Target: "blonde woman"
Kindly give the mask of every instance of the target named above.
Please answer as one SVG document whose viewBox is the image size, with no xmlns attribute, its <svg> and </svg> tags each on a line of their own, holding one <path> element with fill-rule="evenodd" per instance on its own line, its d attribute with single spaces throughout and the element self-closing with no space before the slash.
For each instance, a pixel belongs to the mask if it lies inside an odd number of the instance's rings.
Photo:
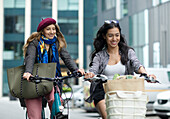
<svg viewBox="0 0 170 119">
<path fill-rule="evenodd" d="M 37 32 L 33 33 L 32 34 L 28 39 L 26 43 L 23 48 L 25 60 L 24 59 L 25 65 L 25 73 L 23 74 L 23 78 L 26 78 L 29 82 L 29 77 L 31 76 L 33 71 L 33 67 L 34 63 L 44 63 L 55 62 L 57 63 L 56 70 L 56 76 L 61 76 L 61 72 L 60 68 L 59 57 L 62 59 L 67 67 L 71 72 L 76 71 L 80 72 L 83 76 L 84 72 L 84 70 L 82 69 L 78 69 L 77 65 L 75 63 L 71 58 L 69 54 L 66 49 L 66 42 L 64 37 L 60 30 L 59 26 L 57 25 L 55 20 L 51 18 L 45 18 L 47 19 L 43 19 L 39 24 L 37 28 Z M 29 119 L 41 119 L 42 103 L 42 97 L 38 97 L 40 98 L 30 99 L 25 99 L 25 101 L 27 109 Z M 49 94 L 45 96 L 48 102 L 50 110 L 52 109 L 52 105 L 54 100 L 54 89 L 53 89 L 50 94 Z"/>
</svg>

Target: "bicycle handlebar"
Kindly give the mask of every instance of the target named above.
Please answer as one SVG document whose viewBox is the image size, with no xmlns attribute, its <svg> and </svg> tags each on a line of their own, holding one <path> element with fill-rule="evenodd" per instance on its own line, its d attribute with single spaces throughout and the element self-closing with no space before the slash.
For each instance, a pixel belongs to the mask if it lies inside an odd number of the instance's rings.
<svg viewBox="0 0 170 119">
<path fill-rule="evenodd" d="M 107 76 L 100 74 L 95 75 L 93 78 L 84 79 L 84 81 L 98 81 L 107 82 L 108 79 Z"/>
<path fill-rule="evenodd" d="M 69 72 L 67 72 L 67 76 L 59 77 L 50 78 L 46 77 L 39 77 L 38 75 L 32 76 L 29 78 L 29 80 L 35 83 L 39 83 L 43 80 L 51 81 L 55 82 L 60 80 L 69 79 L 67 78 L 77 77 L 77 78 L 82 76 L 83 75 L 79 72 L 75 71 L 71 73 Z"/>
<path fill-rule="evenodd" d="M 147 82 L 154 83 L 160 83 L 160 82 L 152 77 L 148 76 L 147 75 L 146 73 L 142 73 L 141 72 L 140 77 L 143 77 Z"/>
<path fill-rule="evenodd" d="M 108 79 L 107 76 L 100 74 L 95 75 L 93 78 L 84 79 L 84 81 L 95 81 L 95 82 L 99 81 L 103 82 L 107 82 Z M 154 83 L 160 83 L 160 82 L 152 77 L 148 77 L 147 74 L 143 73 L 138 77 L 143 77 L 147 82 Z"/>
</svg>

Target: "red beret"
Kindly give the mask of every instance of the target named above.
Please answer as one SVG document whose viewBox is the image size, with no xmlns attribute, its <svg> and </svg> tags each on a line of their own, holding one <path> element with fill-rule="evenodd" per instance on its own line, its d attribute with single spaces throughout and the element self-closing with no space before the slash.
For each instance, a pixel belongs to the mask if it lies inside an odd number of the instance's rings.
<svg viewBox="0 0 170 119">
<path fill-rule="evenodd" d="M 56 21 L 54 19 L 50 18 L 46 18 L 42 20 L 39 24 L 37 28 L 37 32 L 41 31 L 43 29 L 49 25 L 54 24 L 56 24 Z"/>
</svg>

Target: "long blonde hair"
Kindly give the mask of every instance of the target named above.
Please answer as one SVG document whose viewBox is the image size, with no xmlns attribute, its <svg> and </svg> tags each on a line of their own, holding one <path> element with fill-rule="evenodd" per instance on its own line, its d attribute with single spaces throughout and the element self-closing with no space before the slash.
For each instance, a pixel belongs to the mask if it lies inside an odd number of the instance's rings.
<svg viewBox="0 0 170 119">
<path fill-rule="evenodd" d="M 38 39 L 36 40 L 40 41 L 40 38 L 42 34 L 43 30 L 39 31 L 41 32 L 33 32 L 29 38 L 28 38 L 26 43 L 23 47 L 23 52 L 24 58 L 26 56 L 27 48 L 30 42 L 31 42 L 35 39 Z M 59 48 L 58 46 L 59 55 L 60 53 L 61 48 L 65 47 L 66 49 L 67 45 L 65 39 L 63 35 L 60 30 L 59 26 L 56 24 L 55 25 L 56 30 L 56 34 L 59 44 Z"/>
</svg>

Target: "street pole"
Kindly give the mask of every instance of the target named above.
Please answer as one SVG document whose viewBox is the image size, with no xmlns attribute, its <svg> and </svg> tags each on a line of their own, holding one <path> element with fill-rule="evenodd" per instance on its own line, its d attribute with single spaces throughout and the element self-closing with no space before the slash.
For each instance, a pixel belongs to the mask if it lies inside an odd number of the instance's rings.
<svg viewBox="0 0 170 119">
<path fill-rule="evenodd" d="M 25 0 L 25 44 L 27 40 L 31 33 L 31 0 Z"/>
<path fill-rule="evenodd" d="M 1 25 L 0 30 L 0 98 L 1 98 L 3 94 L 2 95 L 3 89 L 3 43 L 4 39 L 3 41 L 4 31 L 4 11 L 3 0 L 0 0 L 0 27 Z"/>
<path fill-rule="evenodd" d="M 52 0 L 52 18 L 56 20 L 57 24 L 58 22 L 58 8 L 57 4 L 58 0 Z"/>
<path fill-rule="evenodd" d="M 83 64 L 84 59 L 83 61 L 84 57 L 84 26 L 83 28 L 84 24 L 84 0 L 79 0 L 79 12 L 78 17 L 79 15 L 78 20 L 79 18 L 78 22 L 79 21 L 78 27 L 79 25 L 78 30 L 79 28 L 78 32 L 79 30 L 78 35 L 78 44 L 79 42 L 78 46 L 78 50 L 79 56 L 78 54 L 79 62 L 79 68 L 83 68 L 84 62 Z M 82 85 L 82 78 L 79 78 L 79 85 Z"/>
</svg>

